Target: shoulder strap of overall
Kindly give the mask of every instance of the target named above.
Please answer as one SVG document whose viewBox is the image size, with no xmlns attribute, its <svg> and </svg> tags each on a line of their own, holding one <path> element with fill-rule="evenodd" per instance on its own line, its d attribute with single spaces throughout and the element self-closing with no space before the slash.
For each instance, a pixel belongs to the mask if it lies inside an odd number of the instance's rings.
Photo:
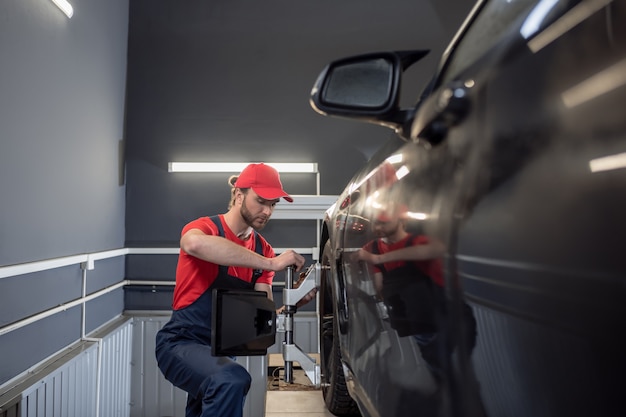
<svg viewBox="0 0 626 417">
<path fill-rule="evenodd" d="M 409 234 L 405 243 L 405 247 L 408 247 L 413 246 L 413 243 L 415 239 L 416 239 L 418 235 L 413 234 Z"/>
<path fill-rule="evenodd" d="M 380 243 L 380 239 L 377 239 L 372 242 L 372 253 L 377 254 L 381 254 Z M 413 245 L 413 242 L 416 237 L 416 235 L 410 234 L 407 238 L 405 243 L 405 247 L 409 247 Z M 386 269 L 383 263 L 380 264 L 377 264 L 376 267 L 379 268 L 382 273 L 386 273 Z"/>
<path fill-rule="evenodd" d="M 379 243 L 379 239 L 375 239 L 372 243 L 372 253 L 377 254 L 381 254 Z M 376 265 L 376 266 L 380 271 L 381 273 L 385 274 L 386 272 L 386 268 L 385 268 L 383 263 L 381 263 Z"/>
<path fill-rule="evenodd" d="M 420 268 L 418 267 L 417 266 L 417 262 L 419 261 L 411 261 L 416 265 L 416 270 L 421 277 L 426 279 L 428 282 L 432 282 L 432 278 Z M 409 247 L 414 245 L 415 238 L 416 239 L 419 235 L 417 234 L 409 234 L 409 238 L 408 236 L 405 246 L 405 247 Z"/>
<path fill-rule="evenodd" d="M 210 216 L 210 220 L 211 219 L 218 229 L 219 236 L 225 237 L 225 233 L 224 228 L 219 215 Z M 255 239 L 255 252 L 260 255 L 264 256 L 263 252 L 263 248 L 259 234 L 253 231 Z M 263 271 L 260 269 L 254 269 L 251 284 L 254 285 L 261 276 Z M 228 267 L 223 265 L 219 265 L 220 272 L 226 275 L 228 271 Z"/>
</svg>

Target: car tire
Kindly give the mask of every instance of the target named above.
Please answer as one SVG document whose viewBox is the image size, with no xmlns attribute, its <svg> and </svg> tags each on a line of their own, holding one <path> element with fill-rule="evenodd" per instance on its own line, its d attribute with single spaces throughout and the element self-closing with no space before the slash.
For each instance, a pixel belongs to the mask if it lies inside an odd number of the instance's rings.
<svg viewBox="0 0 626 417">
<path fill-rule="evenodd" d="M 357 405 L 350 395 L 346 383 L 343 370 L 338 333 L 338 322 L 333 304 L 333 293 L 332 280 L 333 262 L 330 245 L 327 241 L 322 254 L 322 274 L 320 282 L 320 315 L 321 319 L 320 328 L 320 356 L 322 392 L 327 409 L 336 416 L 361 416 Z"/>
</svg>

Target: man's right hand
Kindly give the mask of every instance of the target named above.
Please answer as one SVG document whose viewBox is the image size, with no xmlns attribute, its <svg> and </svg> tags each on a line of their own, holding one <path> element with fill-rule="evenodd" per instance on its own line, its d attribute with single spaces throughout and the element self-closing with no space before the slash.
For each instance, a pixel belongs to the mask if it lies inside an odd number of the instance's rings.
<svg viewBox="0 0 626 417">
<path fill-rule="evenodd" d="M 305 262 L 305 258 L 293 250 L 290 249 L 271 259 L 271 271 L 281 271 L 285 269 L 290 266 L 295 266 L 295 270 L 298 271 L 304 266 Z"/>
</svg>

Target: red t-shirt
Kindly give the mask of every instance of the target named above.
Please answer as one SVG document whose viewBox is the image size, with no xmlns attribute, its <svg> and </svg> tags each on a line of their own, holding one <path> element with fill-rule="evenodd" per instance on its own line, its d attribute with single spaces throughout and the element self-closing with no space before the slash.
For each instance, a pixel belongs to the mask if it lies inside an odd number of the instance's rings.
<svg viewBox="0 0 626 417">
<path fill-rule="evenodd" d="M 176 282 L 173 299 L 173 310 L 181 309 L 191 304 L 211 286 L 218 274 L 219 265 L 199 259 L 186 253 L 181 248 L 179 256 L 176 273 Z M 219 235 L 218 229 L 214 222 L 208 217 L 203 217 L 186 224 L 181 233 L 181 237 L 190 230 L 197 229 L 208 235 Z M 255 252 L 256 241 L 254 233 L 246 240 L 241 240 L 232 232 L 223 219 L 223 215 L 219 215 L 224 229 L 225 238 Z M 252 268 L 229 266 L 228 274 L 248 282 L 252 281 L 253 272 Z M 265 239 L 259 235 L 263 248 L 262 252 L 264 256 L 270 258 L 275 256 L 273 249 Z M 273 281 L 274 271 L 263 271 L 257 282 L 271 285 Z"/>
<path fill-rule="evenodd" d="M 415 266 L 431 278 L 434 283 L 439 286 L 444 286 L 442 266 L 440 258 L 431 260 L 415 261 L 400 261 L 388 262 L 383 264 L 386 270 L 389 271 L 405 265 L 409 262 L 413 262 Z M 395 243 L 389 244 L 380 239 L 378 241 L 378 252 L 381 254 L 411 246 L 423 245 L 429 243 L 428 237 L 424 235 L 410 235 L 405 238 Z M 373 249 L 374 241 L 367 243 L 367 245 L 363 248 L 369 252 L 377 253 Z M 375 272 L 381 272 L 380 268 L 374 266 Z"/>
</svg>

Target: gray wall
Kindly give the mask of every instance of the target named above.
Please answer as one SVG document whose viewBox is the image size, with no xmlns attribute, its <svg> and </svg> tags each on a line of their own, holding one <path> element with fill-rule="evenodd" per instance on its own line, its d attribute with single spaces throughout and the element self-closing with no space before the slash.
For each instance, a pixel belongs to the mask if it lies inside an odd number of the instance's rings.
<svg viewBox="0 0 626 417">
<path fill-rule="evenodd" d="M 0 267 L 34 261 L 124 247 L 124 227 L 125 189 L 121 153 L 124 130 L 128 19 L 128 0 L 71 0 L 76 13 L 70 20 L 49 0 L 21 0 L 0 2 Z M 79 297 L 81 293 L 81 270 L 77 265 L 43 272 L 0 278 L 0 327 Z M 78 306 L 37 323 L 0 336 L 0 384 L 81 337 L 81 312 Z M 123 292 L 119 290 L 87 304 L 87 331 L 96 327 L 123 311 Z M 96 269 L 89 272 L 89 293 L 124 278 L 123 258 L 96 262 Z"/>
<path fill-rule="evenodd" d="M 426 84 L 437 65 L 439 57 L 461 19 L 451 1 L 375 0 L 258 1 L 248 0 L 181 1 L 155 0 L 130 0 L 127 122 L 127 177 L 126 242 L 128 246 L 160 246 L 177 247 L 181 228 L 192 219 L 225 211 L 228 198 L 227 174 L 180 174 L 167 172 L 168 161 L 238 161 L 317 162 L 321 173 L 321 194 L 339 194 L 346 182 L 391 133 L 386 129 L 317 115 L 308 104 L 309 93 L 318 74 L 329 61 L 351 55 L 383 50 L 432 49 L 433 53 L 410 70 L 411 94 L 402 99 L 405 104 L 415 103 L 417 90 Z M 276 247 L 315 247 L 316 223 L 312 222 L 273 220 L 262 233 Z M 130 256 L 127 261 L 127 276 L 134 278 L 173 280 L 175 271 L 176 256 L 158 260 L 153 257 Z M 134 308 L 168 306 L 171 298 L 166 287 L 155 290 L 127 289 L 127 306 Z M 294 194 L 315 194 L 315 177 L 304 174 L 284 174 L 282 178 L 287 191 Z M 463 15 L 473 2 L 456 1 Z"/>
<path fill-rule="evenodd" d="M 48 0 L 24 0 L 0 3 L 0 247 L 0 266 L 130 246 L 176 247 L 182 226 L 195 217 L 225 211 L 228 197 L 227 174 L 167 174 L 167 162 L 177 160 L 317 162 L 321 170 L 321 194 L 338 194 L 347 180 L 391 133 L 387 129 L 319 116 L 309 108 L 308 95 L 318 73 L 331 59 L 378 50 L 429 48 L 434 52 L 411 70 L 411 91 L 426 83 L 448 41 L 472 2 L 460 0 L 335 0 L 297 1 L 275 0 L 72 0 L 75 16 L 69 20 Z M 76 266 L 0 279 L 0 327 L 80 296 L 81 270 Z M 80 308 L 73 309 L 0 337 L 0 385 L 80 337 Z M 134 256 L 96 262 L 96 269 L 88 273 L 89 293 L 124 278 L 173 280 L 176 256 Z M 87 305 L 87 332 L 127 308 L 169 308 L 171 297 L 167 288 L 123 294 L 121 289 Z M 274 220 L 263 233 L 277 247 L 314 247 L 315 222 Z M 309 176 L 297 174 L 283 177 L 286 189 L 293 194 L 315 194 L 314 180 Z M 405 105 L 415 102 L 414 93 L 403 98 Z"/>
</svg>

